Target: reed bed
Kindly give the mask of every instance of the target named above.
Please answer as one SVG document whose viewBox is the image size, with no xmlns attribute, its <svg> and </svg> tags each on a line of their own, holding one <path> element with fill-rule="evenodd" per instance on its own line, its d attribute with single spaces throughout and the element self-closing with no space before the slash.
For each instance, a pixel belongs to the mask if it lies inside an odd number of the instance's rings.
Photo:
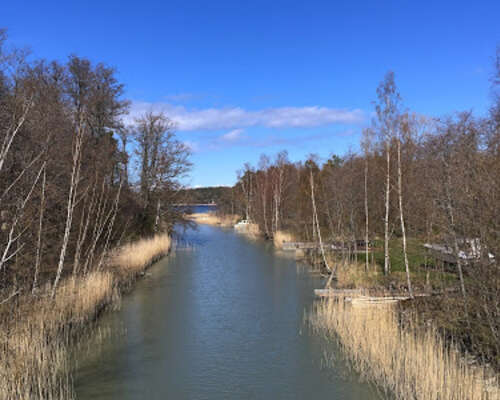
<svg viewBox="0 0 500 400">
<path fill-rule="evenodd" d="M 78 339 L 92 332 L 96 320 L 102 310 L 111 305 L 119 304 L 121 284 L 128 283 L 155 260 L 167 253 L 170 247 L 170 237 L 163 235 L 126 245 L 113 253 L 109 264 L 102 270 L 91 272 L 84 276 L 70 277 L 63 280 L 52 299 L 50 286 L 41 289 L 36 296 L 26 295 L 19 298 L 16 304 L 5 305 L 0 308 L 0 400 L 28 400 L 32 399 L 67 400 L 74 399 L 73 385 L 71 377 L 72 364 L 69 355 L 70 346 Z"/>
<path fill-rule="evenodd" d="M 337 342 L 350 365 L 365 378 L 377 384 L 397 399 L 416 400 L 499 400 L 498 380 L 488 368 L 469 364 L 454 347 L 445 345 L 437 331 L 431 327 L 417 329 L 414 325 L 400 326 L 396 310 L 390 306 L 361 309 L 354 308 L 342 300 L 330 300 L 318 303 L 309 319 L 314 330 Z"/>
<path fill-rule="evenodd" d="M 279 249 L 282 249 L 285 242 L 293 242 L 295 238 L 294 237 L 290 232 L 278 230 L 274 235 L 273 238 L 273 242 L 275 247 Z"/>
<path fill-rule="evenodd" d="M 337 287 L 342 288 L 354 289 L 373 288 L 378 286 L 381 277 L 380 270 L 371 266 L 367 271 L 364 264 L 352 262 L 348 263 L 339 262 L 337 266 L 335 273 Z M 329 260 L 329 265 L 335 265 L 335 260 Z"/>
<path fill-rule="evenodd" d="M 238 231 L 247 237 L 255 240 L 262 237 L 262 233 L 257 223 L 248 223 L 245 228 Z"/>
<path fill-rule="evenodd" d="M 120 283 L 127 284 L 132 281 L 154 262 L 168 253 L 171 247 L 171 239 L 169 235 L 165 234 L 160 234 L 148 239 L 143 239 L 125 245 L 113 252 L 108 262 L 111 270 L 115 272 L 119 279 Z"/>
<path fill-rule="evenodd" d="M 218 215 L 212 212 L 210 213 L 195 213 L 187 215 L 188 218 L 200 224 L 204 224 L 225 227 L 232 227 L 235 225 L 239 218 L 237 215 L 226 214 L 222 215 Z"/>
</svg>

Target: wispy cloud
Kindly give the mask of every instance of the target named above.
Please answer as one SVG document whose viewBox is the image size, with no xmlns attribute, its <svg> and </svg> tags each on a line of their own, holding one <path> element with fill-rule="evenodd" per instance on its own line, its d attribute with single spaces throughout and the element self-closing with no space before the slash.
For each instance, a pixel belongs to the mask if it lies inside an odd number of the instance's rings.
<svg viewBox="0 0 500 400">
<path fill-rule="evenodd" d="M 236 129 L 223 135 L 209 139 L 203 139 L 197 142 L 185 142 L 190 148 L 194 152 L 217 151 L 225 149 L 237 147 L 256 148 L 289 147 L 301 147 L 309 143 L 313 142 L 317 144 L 323 144 L 326 140 L 331 140 L 333 136 L 341 137 L 355 135 L 354 131 L 349 129 L 338 132 L 326 132 L 312 133 L 291 137 L 287 135 L 267 135 L 259 137 L 243 135 L 244 129 Z"/>
<path fill-rule="evenodd" d="M 234 130 L 249 127 L 259 126 L 270 128 L 301 128 L 316 127 L 337 124 L 357 124 L 363 122 L 366 116 L 360 109 L 340 109 L 318 106 L 296 107 L 281 107 L 256 110 L 249 110 L 239 107 L 209 108 L 201 109 L 189 109 L 182 105 L 176 105 L 165 103 L 134 102 L 130 113 L 125 122 L 132 122 L 134 118 L 143 112 L 152 109 L 162 111 L 176 123 L 178 131 L 200 131 L 230 129 Z"/>
<path fill-rule="evenodd" d="M 235 129 L 221 136 L 220 139 L 224 141 L 232 142 L 236 141 L 241 138 L 244 131 L 243 129 Z"/>
</svg>

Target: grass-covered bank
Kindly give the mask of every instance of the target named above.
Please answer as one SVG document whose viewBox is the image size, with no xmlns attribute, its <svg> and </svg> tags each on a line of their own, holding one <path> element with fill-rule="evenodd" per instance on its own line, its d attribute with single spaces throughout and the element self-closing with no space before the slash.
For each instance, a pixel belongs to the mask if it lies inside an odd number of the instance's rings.
<svg viewBox="0 0 500 400">
<path fill-rule="evenodd" d="M 455 346 L 445 343 L 439 333 L 431 326 L 423 327 L 412 319 L 408 319 L 402 325 L 397 310 L 390 306 L 363 308 L 356 308 L 343 301 L 331 299 L 317 303 L 310 317 L 310 321 L 314 330 L 337 343 L 351 366 L 365 378 L 375 383 L 388 393 L 394 394 L 397 399 L 434 400 L 494 400 L 499 398 L 498 383 L 493 372 L 484 367 L 469 363 Z"/>
<path fill-rule="evenodd" d="M 50 287 L 42 288 L 36 295 L 26 294 L 11 302 L 0 305 L 0 396 L 1 400 L 38 399 L 51 399 L 66 400 L 74 398 L 71 375 L 71 361 L 69 357 L 69 346 L 81 336 L 91 332 L 95 322 L 101 311 L 107 307 L 118 303 L 122 291 L 126 289 L 154 262 L 168 253 L 171 247 L 171 238 L 167 235 L 158 235 L 150 239 L 146 239 L 123 246 L 112 253 L 105 267 L 82 276 L 68 277 L 60 284 L 53 299 Z"/>
</svg>

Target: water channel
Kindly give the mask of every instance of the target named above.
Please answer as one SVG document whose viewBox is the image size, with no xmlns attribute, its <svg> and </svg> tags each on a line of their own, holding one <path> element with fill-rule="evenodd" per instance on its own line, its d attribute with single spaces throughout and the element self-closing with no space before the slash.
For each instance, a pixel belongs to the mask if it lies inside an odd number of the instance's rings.
<svg viewBox="0 0 500 400">
<path fill-rule="evenodd" d="M 78 400 L 185 399 L 357 399 L 374 399 L 379 397 L 371 385 L 362 383 L 348 372 L 340 361 L 333 367 L 325 367 L 325 353 L 332 353 L 332 345 L 311 332 L 304 317 L 314 303 L 313 289 L 321 286 L 323 281 L 291 258 L 277 253 L 269 243 L 248 240 L 230 230 L 201 225 L 197 230 L 188 230 L 172 255 L 157 263 L 123 300 L 119 311 L 107 313 L 99 323 L 99 331 L 106 333 L 101 342 L 80 351 L 75 381 Z"/>
</svg>

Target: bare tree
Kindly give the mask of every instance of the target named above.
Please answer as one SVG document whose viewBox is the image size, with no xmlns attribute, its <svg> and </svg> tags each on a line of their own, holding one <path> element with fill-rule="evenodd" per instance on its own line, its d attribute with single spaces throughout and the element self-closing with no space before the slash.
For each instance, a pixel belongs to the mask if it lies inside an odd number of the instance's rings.
<svg viewBox="0 0 500 400">
<path fill-rule="evenodd" d="M 390 240 L 389 225 L 390 196 L 391 186 L 391 177 L 390 179 L 391 164 L 390 160 L 391 156 L 391 142 L 396 132 L 399 119 L 399 112 L 400 96 L 397 90 L 394 78 L 394 73 L 390 70 L 377 88 L 378 101 L 376 104 L 376 111 L 378 120 L 378 124 L 383 143 L 385 148 L 386 166 L 385 189 L 385 206 L 384 229 L 384 271 L 387 275 L 390 271 L 389 240 Z"/>
<path fill-rule="evenodd" d="M 181 187 L 179 179 L 189 171 L 191 164 L 189 160 L 190 152 L 186 145 L 176 139 L 174 131 L 176 124 L 161 112 L 150 111 L 136 119 L 134 127 L 132 127 L 137 145 L 137 151 L 140 167 L 140 186 L 143 206 L 147 216 L 151 221 L 152 230 L 158 230 L 162 211 L 162 195 L 169 191 L 178 191 Z M 170 221 L 172 225 L 176 221 Z"/>
<path fill-rule="evenodd" d="M 246 220 L 252 220 L 252 214 L 253 192 L 253 178 L 254 172 L 252 168 L 249 163 L 245 163 L 243 170 L 238 171 L 238 181 L 241 187 L 243 194 L 244 199 L 245 215 Z"/>
<path fill-rule="evenodd" d="M 407 251 L 407 242 L 406 231 L 403 207 L 403 194 L 402 173 L 401 150 L 401 138 L 403 129 L 408 133 L 409 129 L 408 115 L 406 113 L 402 120 L 402 126 L 398 128 L 397 133 L 397 163 L 398 177 L 397 181 L 398 195 L 398 200 L 400 215 L 401 230 L 402 234 L 403 250 L 404 259 L 406 275 L 407 279 L 408 290 L 411 298 L 413 297 L 413 293 L 410 274 L 408 258 Z"/>
<path fill-rule="evenodd" d="M 361 144 L 364 154 L 364 199 L 365 221 L 365 269 L 368 270 L 369 264 L 369 218 L 368 195 L 368 177 L 369 167 L 368 163 L 371 144 L 371 137 L 373 133 L 370 129 L 363 129 L 363 136 Z"/>
<path fill-rule="evenodd" d="M 256 179 L 257 193 L 260 194 L 260 206 L 262 210 L 262 218 L 264 227 L 264 231 L 267 237 L 271 237 L 271 233 L 269 228 L 268 219 L 267 205 L 268 201 L 268 191 L 269 161 L 269 157 L 263 154 L 260 157 L 258 166 L 259 170 L 256 175 Z"/>
<path fill-rule="evenodd" d="M 325 254 L 321 232 L 316 204 L 315 188 L 314 181 L 313 170 L 316 165 L 314 161 L 308 159 L 309 167 L 309 176 L 311 195 L 311 199 L 313 215 L 313 228 L 316 232 L 318 239 L 321 253 L 325 267 L 329 273 L 333 273 L 329 265 Z"/>
<path fill-rule="evenodd" d="M 285 170 L 288 163 L 288 154 L 286 151 L 282 151 L 277 154 L 275 164 L 275 174 L 273 195 L 274 201 L 274 232 L 277 232 L 280 228 L 280 217 L 282 198 L 286 179 Z"/>
<path fill-rule="evenodd" d="M 40 268 L 42 253 L 42 246 L 43 226 L 43 222 L 46 203 L 45 199 L 46 183 L 46 164 L 44 164 L 42 180 L 41 194 L 40 199 L 40 212 L 39 219 L 38 234 L 36 250 L 35 263 L 34 280 L 33 278 L 32 292 L 36 291 L 38 283 L 38 276 Z"/>
<path fill-rule="evenodd" d="M 52 298 L 54 298 L 59 281 L 60 281 L 63 270 L 72 224 L 77 194 L 78 185 L 80 180 L 80 176 L 82 156 L 82 149 L 85 132 L 84 115 L 80 113 L 75 137 L 74 141 L 72 169 L 67 203 L 66 208 L 66 220 L 63 239 L 61 247 L 56 275 L 52 289 Z"/>
</svg>

